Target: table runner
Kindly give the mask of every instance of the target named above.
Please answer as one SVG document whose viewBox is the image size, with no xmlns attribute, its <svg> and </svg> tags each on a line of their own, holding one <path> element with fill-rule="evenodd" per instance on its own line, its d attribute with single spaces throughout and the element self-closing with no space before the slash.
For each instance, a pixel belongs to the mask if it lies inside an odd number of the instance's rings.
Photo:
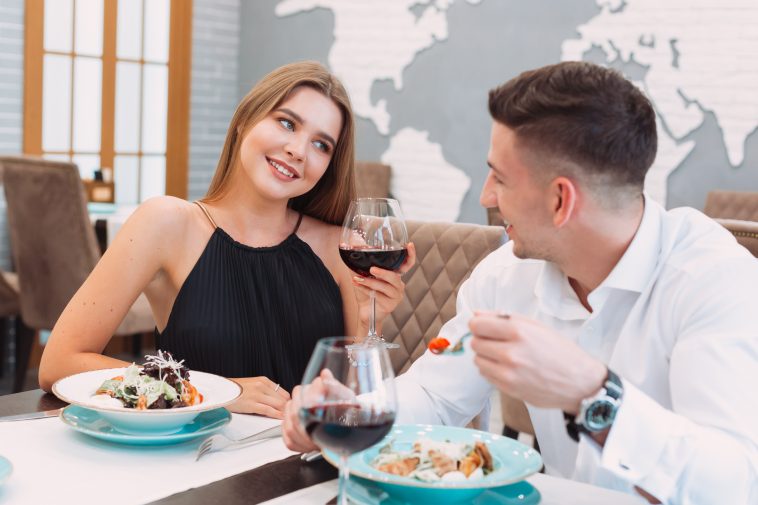
<svg viewBox="0 0 758 505">
<path fill-rule="evenodd" d="M 107 503 L 111 505 L 143 504 L 228 477 L 292 455 L 279 438 L 241 449 L 210 453 L 195 463 L 196 450 L 203 437 L 176 445 L 147 447 L 118 444 L 99 440 L 82 434 L 65 425 L 57 417 L 37 420 L 0 423 L 0 453 L 13 463 L 13 472 L 7 482 L 0 489 L 0 503 L 16 504 L 67 503 Z M 276 420 L 255 416 L 233 414 L 232 421 L 221 432 L 235 438 L 246 436 L 278 424 Z"/>
</svg>

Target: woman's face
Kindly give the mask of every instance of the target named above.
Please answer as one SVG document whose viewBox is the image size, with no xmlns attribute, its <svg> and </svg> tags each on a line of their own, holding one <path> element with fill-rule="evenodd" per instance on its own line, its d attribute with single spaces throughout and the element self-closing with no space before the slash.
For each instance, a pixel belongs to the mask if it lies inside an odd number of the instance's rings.
<svg viewBox="0 0 758 505">
<path fill-rule="evenodd" d="M 240 148 L 239 162 L 241 175 L 251 181 L 256 192 L 264 198 L 273 200 L 288 199 L 304 194 L 314 187 L 326 171 L 333 155 L 342 126 L 342 115 L 334 102 L 318 91 L 309 87 L 299 87 L 292 92 L 289 97 L 257 124 L 245 133 Z"/>
</svg>

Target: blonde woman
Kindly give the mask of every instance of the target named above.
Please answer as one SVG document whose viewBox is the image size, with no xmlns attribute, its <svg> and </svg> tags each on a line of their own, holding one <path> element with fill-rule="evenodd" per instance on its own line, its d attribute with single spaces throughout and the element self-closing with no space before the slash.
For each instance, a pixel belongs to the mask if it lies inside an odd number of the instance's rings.
<svg viewBox="0 0 758 505">
<path fill-rule="evenodd" d="M 243 386 L 243 394 L 232 410 L 281 418 L 290 390 L 299 382 L 316 341 L 325 336 L 367 333 L 369 289 L 377 291 L 377 321 L 381 321 L 400 302 L 405 288 L 398 273 L 373 268 L 373 278 L 356 278 L 339 259 L 338 246 L 341 223 L 354 196 L 354 124 L 349 99 L 343 85 L 319 63 L 301 62 L 283 66 L 263 78 L 241 102 L 231 121 L 216 172 L 205 199 L 193 203 L 167 196 L 150 199 L 137 209 L 59 318 L 43 354 L 39 377 L 41 387 L 47 391 L 61 377 L 87 370 L 126 365 L 101 353 L 138 294 L 145 292 L 156 320 L 156 347 L 171 352 L 191 368 L 231 377 Z M 416 259 L 412 245 L 401 272 L 407 271 Z"/>
</svg>

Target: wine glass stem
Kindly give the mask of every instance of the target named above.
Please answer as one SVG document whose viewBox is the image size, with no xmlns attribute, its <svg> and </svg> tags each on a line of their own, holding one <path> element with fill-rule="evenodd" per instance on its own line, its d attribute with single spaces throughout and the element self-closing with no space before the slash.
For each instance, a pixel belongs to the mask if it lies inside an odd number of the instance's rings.
<svg viewBox="0 0 758 505">
<path fill-rule="evenodd" d="M 369 324 L 368 337 L 378 337 L 375 326 L 376 326 L 376 300 L 375 291 L 371 289 L 370 294 L 370 304 L 371 310 L 369 320 Z"/>
<path fill-rule="evenodd" d="M 345 455 L 341 455 L 339 463 L 338 497 L 338 505 L 348 505 L 347 486 L 349 478 L 348 457 Z"/>
</svg>

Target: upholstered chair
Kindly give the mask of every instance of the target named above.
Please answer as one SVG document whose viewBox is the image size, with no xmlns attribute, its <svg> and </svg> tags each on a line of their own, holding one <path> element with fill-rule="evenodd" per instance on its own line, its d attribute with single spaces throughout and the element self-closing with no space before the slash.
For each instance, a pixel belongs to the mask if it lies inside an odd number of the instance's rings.
<svg viewBox="0 0 758 505">
<path fill-rule="evenodd" d="M 758 221 L 758 192 L 742 192 L 734 191 L 712 190 L 707 195 L 703 212 L 711 218 L 734 219 L 748 221 Z"/>
<path fill-rule="evenodd" d="M 732 233 L 740 244 L 749 250 L 754 256 L 758 257 L 758 222 L 745 220 L 733 219 L 724 219 L 716 218 L 715 221 L 719 223 Z"/>
<path fill-rule="evenodd" d="M 70 299 L 92 270 L 100 257 L 93 227 L 88 214 L 83 185 L 76 164 L 25 157 L 0 157 L 4 178 L 4 183 L 12 253 L 19 281 L 21 314 L 25 323 L 35 329 L 51 329 Z M 140 294 L 114 335 L 123 336 L 154 331 L 154 321 L 146 298 Z"/>
<path fill-rule="evenodd" d="M 458 289 L 479 261 L 503 244 L 504 234 L 502 228 L 456 223 L 435 223 L 415 221 L 406 221 L 410 240 L 416 245 L 417 263 L 403 278 L 406 284 L 405 297 L 384 323 L 383 332 L 385 338 L 401 346 L 390 353 L 396 373 L 404 372 L 425 350 L 429 340 L 437 336 L 442 325 L 455 315 L 455 302 Z"/>
<path fill-rule="evenodd" d="M 391 172 L 390 166 L 375 162 L 357 161 L 355 165 L 356 187 L 356 193 L 358 197 L 384 198 L 388 197 L 389 193 Z"/>
</svg>

